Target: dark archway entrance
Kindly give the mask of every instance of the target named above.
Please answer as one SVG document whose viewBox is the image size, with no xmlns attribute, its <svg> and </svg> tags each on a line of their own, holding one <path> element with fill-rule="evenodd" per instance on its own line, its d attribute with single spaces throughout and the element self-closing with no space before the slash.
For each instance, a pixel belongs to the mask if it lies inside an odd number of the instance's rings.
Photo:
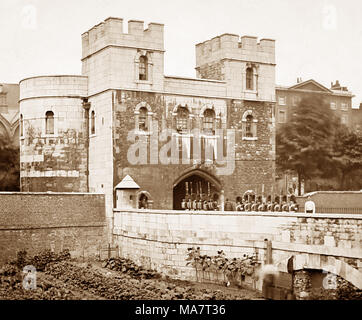
<svg viewBox="0 0 362 320">
<path fill-rule="evenodd" d="M 195 200 L 205 200 L 209 201 L 211 199 L 215 201 L 220 201 L 221 183 L 213 176 L 206 172 L 199 170 L 193 170 L 177 179 L 174 184 L 173 191 L 173 210 L 182 210 L 181 204 L 184 198 L 187 202 L 188 199 Z"/>
</svg>

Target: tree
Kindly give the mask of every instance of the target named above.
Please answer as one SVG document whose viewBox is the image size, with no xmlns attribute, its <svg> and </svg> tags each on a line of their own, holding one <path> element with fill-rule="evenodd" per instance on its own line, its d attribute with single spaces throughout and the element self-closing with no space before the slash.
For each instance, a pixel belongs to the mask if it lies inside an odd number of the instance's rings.
<svg viewBox="0 0 362 320">
<path fill-rule="evenodd" d="M 20 173 L 19 162 L 20 164 L 19 157 L 19 149 L 11 144 L 7 139 L 0 135 L 0 191 L 20 191 Z"/>
<path fill-rule="evenodd" d="M 339 174 L 340 178 L 340 188 L 341 190 L 345 189 L 345 181 L 348 176 L 351 176 L 352 173 L 360 173 L 360 169 L 362 169 L 362 135 L 355 132 L 351 131 L 346 127 L 343 126 L 338 129 L 334 137 L 333 151 L 332 156 L 334 167 Z M 360 176 L 360 181 L 362 180 Z"/>
<path fill-rule="evenodd" d="M 298 177 L 298 189 L 300 195 L 301 193 L 301 179 L 310 179 L 318 176 L 332 174 L 328 169 L 330 168 L 334 132 L 339 126 L 339 122 L 334 115 L 329 106 L 319 95 L 310 94 L 307 96 L 303 97 L 298 106 L 292 110 L 287 123 L 282 126 L 277 130 L 276 139 L 276 158 L 277 170 L 280 172 L 291 171 L 297 173 Z"/>
</svg>

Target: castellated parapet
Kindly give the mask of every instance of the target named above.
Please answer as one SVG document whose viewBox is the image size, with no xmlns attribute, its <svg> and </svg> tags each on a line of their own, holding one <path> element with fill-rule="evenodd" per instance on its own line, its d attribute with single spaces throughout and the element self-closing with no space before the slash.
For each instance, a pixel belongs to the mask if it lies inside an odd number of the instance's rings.
<svg viewBox="0 0 362 320">
<path fill-rule="evenodd" d="M 262 39 L 258 42 L 257 37 L 249 36 L 244 36 L 240 37 L 234 34 L 224 34 L 196 45 L 196 67 L 197 77 L 204 79 L 222 80 L 226 82 L 226 95 L 236 99 L 240 99 L 275 102 L 275 41 L 271 39 Z M 252 70 L 251 79 L 252 84 L 247 83 L 247 69 Z"/>
<path fill-rule="evenodd" d="M 163 24 L 153 23 L 149 23 L 145 31 L 143 21 L 133 20 L 128 21 L 128 33 L 123 32 L 123 19 L 119 18 L 109 18 L 82 34 L 82 75 L 88 76 L 89 80 L 88 85 L 88 94 L 93 95 L 111 88 L 120 88 L 150 90 L 163 90 L 164 82 L 164 28 Z M 147 57 L 147 79 L 139 81 L 139 65 L 141 56 Z"/>
<path fill-rule="evenodd" d="M 268 64 L 275 64 L 275 40 L 269 39 L 262 39 L 257 43 L 257 37 L 251 36 L 242 36 L 240 39 L 239 35 L 231 34 L 224 34 L 203 42 L 196 45 L 196 68 L 206 63 L 209 63 L 223 59 L 232 59 L 250 61 Z"/>
<path fill-rule="evenodd" d="M 128 33 L 123 33 L 123 19 L 119 18 L 109 17 L 86 32 L 82 34 L 82 59 L 107 46 L 112 45 L 148 49 L 164 51 L 164 25 L 157 23 L 149 23 L 147 29 L 144 29 L 144 21 L 134 20 L 128 21 Z"/>
</svg>

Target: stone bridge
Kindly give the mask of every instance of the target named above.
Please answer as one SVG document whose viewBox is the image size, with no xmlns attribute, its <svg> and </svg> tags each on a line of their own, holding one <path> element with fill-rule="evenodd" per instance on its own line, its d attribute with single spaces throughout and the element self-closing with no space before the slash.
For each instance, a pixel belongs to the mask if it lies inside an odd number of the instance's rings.
<svg viewBox="0 0 362 320">
<path fill-rule="evenodd" d="M 218 250 L 223 250 L 228 258 L 240 258 L 245 254 L 256 254 L 262 266 L 266 264 L 272 264 L 274 269 L 283 272 L 312 269 L 330 272 L 343 278 L 358 288 L 362 290 L 362 214 L 314 214 L 292 213 L 256 212 L 182 211 L 165 210 L 114 209 L 113 240 L 121 249 L 121 255 L 158 270 L 175 278 L 190 280 L 195 280 L 195 270 L 186 265 L 187 249 L 191 247 L 200 247 L 202 254 L 216 255 Z M 257 289 L 262 290 L 262 281 L 255 284 Z"/>
</svg>

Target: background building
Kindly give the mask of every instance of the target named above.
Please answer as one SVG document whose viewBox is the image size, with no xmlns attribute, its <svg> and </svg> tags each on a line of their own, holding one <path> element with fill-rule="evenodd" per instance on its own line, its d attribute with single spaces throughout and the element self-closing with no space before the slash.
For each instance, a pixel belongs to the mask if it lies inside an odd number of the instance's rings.
<svg viewBox="0 0 362 320">
<path fill-rule="evenodd" d="M 276 125 L 282 124 L 288 121 L 288 118 L 292 113 L 293 108 L 297 107 L 303 95 L 314 94 L 320 94 L 330 106 L 330 107 L 341 121 L 344 124 L 353 129 L 355 125 L 354 123 L 353 116 L 355 112 L 352 108 L 352 102 L 353 94 L 345 87 L 340 86 L 338 79 L 335 84 L 331 83 L 331 88 L 326 87 L 312 79 L 304 82 L 298 77 L 297 84 L 290 86 L 276 86 L 276 94 L 277 98 L 275 115 L 276 119 Z"/>
<path fill-rule="evenodd" d="M 352 109 L 351 115 L 352 121 L 352 125 L 354 130 L 362 134 L 362 103 L 360 103 L 359 108 L 356 108 Z"/>
<path fill-rule="evenodd" d="M 0 135 L 3 135 L 6 139 L 11 141 L 15 146 L 19 147 L 19 85 L 17 84 L 0 83 Z"/>
</svg>

